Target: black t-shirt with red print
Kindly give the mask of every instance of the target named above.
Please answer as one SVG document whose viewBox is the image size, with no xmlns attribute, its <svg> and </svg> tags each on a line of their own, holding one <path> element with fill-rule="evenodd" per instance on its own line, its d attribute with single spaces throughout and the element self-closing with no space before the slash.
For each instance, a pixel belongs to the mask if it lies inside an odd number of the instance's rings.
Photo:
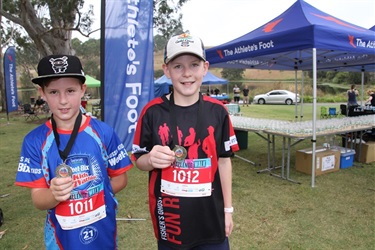
<svg viewBox="0 0 375 250">
<path fill-rule="evenodd" d="M 176 179 L 184 183 L 177 183 L 176 188 L 181 186 L 182 192 L 186 191 L 187 196 L 171 195 L 161 192 L 161 186 L 166 177 L 159 168 L 149 172 L 149 205 L 156 238 L 164 245 L 180 249 L 188 249 L 198 245 L 210 243 L 220 243 L 224 241 L 225 237 L 224 204 L 218 168 L 218 157 L 230 157 L 235 151 L 239 150 L 237 142 L 227 109 L 221 102 L 207 96 L 202 97 L 203 106 L 198 102 L 190 106 L 185 107 L 175 106 L 173 114 L 177 127 L 171 127 L 170 101 L 164 96 L 153 100 L 144 107 L 138 121 L 134 138 L 132 159 L 135 160 L 143 154 L 150 152 L 154 145 L 167 145 L 172 149 L 177 144 L 186 148 L 188 161 L 195 162 L 191 176 L 189 171 L 182 172 L 184 176 L 178 175 Z M 205 180 L 210 179 L 212 187 L 209 195 L 200 197 L 188 197 L 191 184 L 196 177 L 198 185 L 204 185 Z M 211 164 L 209 177 L 198 179 L 200 169 L 194 169 L 201 162 L 206 162 L 208 158 Z M 203 119 L 198 118 L 199 107 L 203 108 Z M 169 172 L 171 176 L 175 173 L 180 173 L 172 166 Z M 173 135 L 177 135 L 178 139 L 173 141 Z M 187 190 L 183 190 L 185 183 Z M 171 183 L 173 189 L 175 183 Z M 201 128 L 199 132 L 195 130 Z M 201 138 L 196 138 L 198 134 Z"/>
</svg>

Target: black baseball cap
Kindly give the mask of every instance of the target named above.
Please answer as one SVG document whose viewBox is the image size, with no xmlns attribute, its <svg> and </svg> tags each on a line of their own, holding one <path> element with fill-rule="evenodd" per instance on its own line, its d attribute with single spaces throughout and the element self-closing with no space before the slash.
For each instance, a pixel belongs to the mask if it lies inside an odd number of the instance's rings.
<svg viewBox="0 0 375 250">
<path fill-rule="evenodd" d="M 36 84 L 41 85 L 48 79 L 53 78 L 70 77 L 74 77 L 80 79 L 83 84 L 86 80 L 86 78 L 80 61 L 78 57 L 70 55 L 51 55 L 41 59 L 39 62 L 37 70 L 38 70 L 38 77 L 32 79 L 32 82 Z"/>
</svg>

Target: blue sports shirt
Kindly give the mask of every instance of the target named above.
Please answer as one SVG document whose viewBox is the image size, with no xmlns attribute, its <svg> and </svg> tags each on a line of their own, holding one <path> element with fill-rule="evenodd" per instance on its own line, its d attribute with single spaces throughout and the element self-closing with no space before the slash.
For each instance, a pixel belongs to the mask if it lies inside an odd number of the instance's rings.
<svg viewBox="0 0 375 250">
<path fill-rule="evenodd" d="M 124 146 L 112 128 L 103 122 L 87 117 L 85 123 L 80 127 L 79 132 L 66 162 L 72 170 L 74 187 L 69 200 L 60 203 L 54 208 L 47 211 L 44 234 L 46 249 L 117 249 L 116 215 L 118 204 L 111 187 L 110 178 L 123 174 L 133 166 Z M 16 179 L 16 185 L 31 188 L 49 188 L 50 182 L 55 176 L 55 170 L 62 162 L 57 147 L 50 121 L 49 121 L 36 128 L 26 135 L 23 142 Z M 70 137 L 71 131 L 58 130 L 60 141 L 60 150 L 64 149 Z"/>
</svg>

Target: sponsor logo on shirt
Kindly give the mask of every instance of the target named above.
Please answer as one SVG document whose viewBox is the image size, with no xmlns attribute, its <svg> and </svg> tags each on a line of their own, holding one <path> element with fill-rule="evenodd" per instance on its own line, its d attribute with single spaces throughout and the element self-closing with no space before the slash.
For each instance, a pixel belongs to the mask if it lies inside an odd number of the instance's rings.
<svg viewBox="0 0 375 250">
<path fill-rule="evenodd" d="M 26 163 L 19 163 L 18 168 L 18 172 L 28 173 L 37 174 L 41 174 L 41 169 L 37 168 L 32 168 Z"/>
</svg>

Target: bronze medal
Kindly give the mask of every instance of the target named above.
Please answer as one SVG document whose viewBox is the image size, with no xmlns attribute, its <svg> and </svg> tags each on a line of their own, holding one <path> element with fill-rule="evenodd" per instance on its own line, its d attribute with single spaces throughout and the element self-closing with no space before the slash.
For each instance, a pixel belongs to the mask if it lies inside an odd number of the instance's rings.
<svg viewBox="0 0 375 250">
<path fill-rule="evenodd" d="M 55 173 L 56 177 L 62 178 L 72 176 L 72 170 L 67 164 L 63 163 L 61 164 L 56 168 Z"/>
<path fill-rule="evenodd" d="M 177 161 L 182 161 L 186 158 L 187 154 L 187 150 L 183 147 L 178 145 L 176 145 L 173 150 L 175 152 L 175 156 Z"/>
</svg>

